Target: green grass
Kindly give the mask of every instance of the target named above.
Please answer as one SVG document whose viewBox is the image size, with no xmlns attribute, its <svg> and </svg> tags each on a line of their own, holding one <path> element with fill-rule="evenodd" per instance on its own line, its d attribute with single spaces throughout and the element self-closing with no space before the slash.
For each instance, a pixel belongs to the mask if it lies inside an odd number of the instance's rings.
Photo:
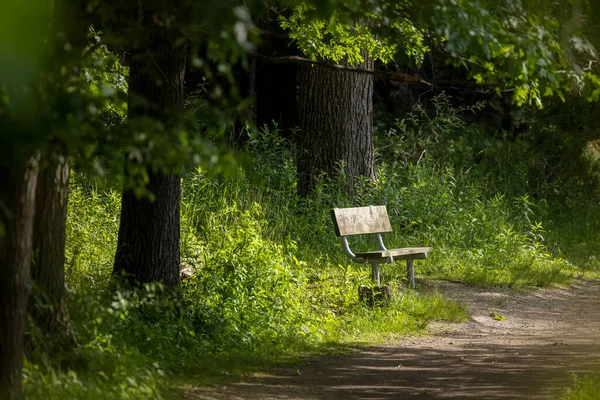
<svg viewBox="0 0 600 400">
<path fill-rule="evenodd" d="M 397 295 L 393 302 L 388 307 L 374 308 L 360 306 L 347 312 L 342 316 L 326 325 L 328 329 L 325 336 L 330 342 L 350 343 L 361 342 L 371 344 L 392 341 L 409 334 L 424 333 L 428 323 L 434 320 L 446 320 L 454 322 L 466 321 L 467 311 L 465 307 L 447 299 L 438 293 L 421 295 L 412 290 L 401 295 Z"/>
<path fill-rule="evenodd" d="M 565 390 L 558 396 L 558 400 L 597 400 L 600 396 L 600 375 L 593 375 L 581 378 L 576 377 L 573 386 Z"/>
</svg>

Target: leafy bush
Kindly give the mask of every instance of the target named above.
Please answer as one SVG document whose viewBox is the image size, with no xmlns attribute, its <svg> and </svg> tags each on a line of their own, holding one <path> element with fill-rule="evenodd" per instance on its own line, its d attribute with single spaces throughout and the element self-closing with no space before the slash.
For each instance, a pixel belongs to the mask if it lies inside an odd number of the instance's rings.
<svg viewBox="0 0 600 400">
<path fill-rule="evenodd" d="M 82 348 L 80 357 L 68 369 L 61 368 L 42 355 L 36 355 L 33 361 L 26 362 L 24 370 L 24 384 L 26 398 L 73 399 L 162 399 L 162 390 L 165 386 L 165 373 L 157 361 L 145 356 L 134 346 L 123 338 L 133 331 L 131 318 L 132 308 L 125 299 L 130 295 L 116 292 L 112 301 L 108 302 L 109 297 L 104 297 L 94 290 L 80 288 L 77 292 L 71 293 L 71 316 Z M 43 338 L 32 338 L 32 340 L 43 340 Z"/>
</svg>

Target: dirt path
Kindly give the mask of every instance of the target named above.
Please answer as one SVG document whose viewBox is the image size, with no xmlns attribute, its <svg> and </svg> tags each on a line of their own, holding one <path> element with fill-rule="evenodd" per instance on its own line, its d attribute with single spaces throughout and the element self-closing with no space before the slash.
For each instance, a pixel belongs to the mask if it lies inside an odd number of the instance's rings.
<svg viewBox="0 0 600 400">
<path fill-rule="evenodd" d="M 548 399 L 559 389 L 572 384 L 572 373 L 600 372 L 600 281 L 578 283 L 566 289 L 546 289 L 525 293 L 506 289 L 490 290 L 443 282 L 423 288 L 440 290 L 468 304 L 472 317 L 464 324 L 435 323 L 431 327 L 432 335 L 425 337 L 410 337 L 393 344 L 359 349 L 353 353 L 336 356 L 324 356 L 292 366 L 273 368 L 264 376 L 249 378 L 243 382 L 210 388 L 198 389 L 188 393 L 188 400 L 203 399 Z M 505 317 L 504 321 L 497 321 L 489 315 L 493 312 Z"/>
</svg>

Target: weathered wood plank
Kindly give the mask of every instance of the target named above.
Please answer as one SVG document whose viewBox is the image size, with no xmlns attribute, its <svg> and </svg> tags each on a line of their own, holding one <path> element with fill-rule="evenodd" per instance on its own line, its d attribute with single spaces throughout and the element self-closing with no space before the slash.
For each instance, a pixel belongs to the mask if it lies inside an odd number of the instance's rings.
<svg viewBox="0 0 600 400">
<path fill-rule="evenodd" d="M 353 260 L 358 263 L 375 265 L 395 263 L 399 261 L 408 260 L 427 259 L 427 253 L 419 253 L 415 254 L 397 256 L 390 258 L 391 257 L 383 258 L 373 258 L 371 257 L 367 258 L 363 258 L 357 257 Z"/>
<path fill-rule="evenodd" d="M 388 232 L 392 232 L 392 227 L 387 212 L 386 206 L 366 206 L 368 207 L 341 208 L 334 208 L 332 211 L 332 218 L 337 236 L 347 236 L 363 234 L 368 234 Z"/>
<path fill-rule="evenodd" d="M 417 247 L 415 248 L 403 248 L 397 249 L 383 250 L 371 251 L 367 252 L 355 253 L 356 257 L 365 258 L 379 258 L 394 257 L 406 255 L 425 253 L 433 252 L 433 247 Z"/>
</svg>

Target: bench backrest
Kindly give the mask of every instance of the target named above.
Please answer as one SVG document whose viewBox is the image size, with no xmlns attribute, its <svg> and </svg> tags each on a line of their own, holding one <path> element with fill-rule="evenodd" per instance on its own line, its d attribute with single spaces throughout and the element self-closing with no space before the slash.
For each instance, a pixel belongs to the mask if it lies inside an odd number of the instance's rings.
<svg viewBox="0 0 600 400">
<path fill-rule="evenodd" d="M 337 236 L 347 236 L 363 234 L 372 234 L 377 233 L 392 232 L 391 224 L 387 212 L 386 206 L 368 206 L 364 207 L 344 208 L 334 208 L 331 212 L 334 225 Z"/>
</svg>

